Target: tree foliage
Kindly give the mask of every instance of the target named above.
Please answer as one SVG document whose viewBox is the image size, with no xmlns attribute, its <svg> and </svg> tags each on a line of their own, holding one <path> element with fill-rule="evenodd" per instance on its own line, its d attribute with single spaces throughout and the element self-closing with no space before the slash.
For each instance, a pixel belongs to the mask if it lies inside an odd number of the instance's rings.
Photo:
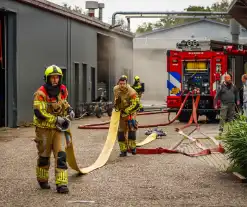
<svg viewBox="0 0 247 207">
<path fill-rule="evenodd" d="M 63 3 L 63 7 L 64 7 L 69 10 L 82 14 L 85 14 L 86 16 L 87 12 L 85 11 L 83 11 L 83 9 L 81 7 L 77 6 L 72 7 L 72 6 L 66 3 Z"/>
<path fill-rule="evenodd" d="M 136 33 L 143 33 L 152 31 L 158 29 L 162 28 L 166 28 L 180 24 L 181 24 L 192 21 L 198 20 L 198 18 L 175 18 L 173 15 L 172 17 L 168 15 L 167 16 L 161 19 L 154 23 L 152 23 L 148 22 L 138 26 Z M 221 2 L 217 2 L 212 4 L 211 7 L 207 6 L 208 7 L 200 6 L 195 6 L 191 5 L 187 8 L 184 9 L 184 11 L 194 11 L 213 12 L 225 12 L 228 10 L 229 6 L 230 5 L 229 0 L 221 0 Z M 215 20 L 217 21 L 228 24 L 229 22 L 229 20 L 225 18 L 219 18 Z M 176 16 L 180 16 L 182 15 L 178 15 Z M 190 15 L 185 15 L 188 16 Z"/>
<path fill-rule="evenodd" d="M 121 25 L 120 28 L 124 30 L 128 30 L 128 25 L 126 21 L 122 18 L 116 18 L 116 25 Z"/>
</svg>

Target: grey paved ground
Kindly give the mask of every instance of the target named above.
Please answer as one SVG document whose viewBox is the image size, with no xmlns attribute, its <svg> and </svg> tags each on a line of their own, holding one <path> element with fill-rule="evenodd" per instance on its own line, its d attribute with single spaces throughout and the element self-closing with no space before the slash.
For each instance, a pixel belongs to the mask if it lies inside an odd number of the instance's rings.
<svg viewBox="0 0 247 207">
<path fill-rule="evenodd" d="M 33 128 L 19 128 L 0 132 L 0 156 L 1 160 L 0 165 L 0 206 L 26 206 L 42 206 L 46 207 L 53 206 L 99 206 L 110 207 L 131 206 L 140 207 L 177 206 L 247 206 L 247 190 L 245 186 L 239 183 L 230 175 L 220 171 L 205 158 L 190 158 L 182 155 L 174 154 L 148 155 L 139 155 L 122 158 L 118 158 L 118 146 L 116 144 L 113 152 L 106 166 L 87 175 L 78 177 L 75 171 L 69 169 L 69 182 L 70 194 L 66 195 L 59 195 L 55 192 L 54 177 L 53 173 L 54 169 L 52 164 L 50 175 L 51 190 L 43 191 L 38 188 L 35 177 L 35 167 L 37 155 L 34 142 L 31 140 L 35 137 Z M 76 150 L 76 155 L 82 166 L 87 166 L 93 163 L 101 151 L 107 134 L 107 130 L 97 130 L 99 131 L 77 129 L 78 124 L 99 122 L 98 118 L 91 118 L 73 122 L 73 130 L 75 138 L 74 143 Z M 146 146 L 146 148 L 159 147 L 170 147 L 181 138 L 174 130 L 174 128 L 182 125 L 177 122 L 172 125 L 164 129 L 168 133 L 167 137 L 155 141 Z M 167 118 L 163 115 L 152 115 L 154 116 L 139 117 L 140 123 L 144 124 L 167 121 Z M 213 134 L 217 131 L 217 125 L 205 125 L 201 128 L 208 133 Z M 93 201 L 96 203 L 86 203 L 72 204 L 68 201 L 79 201 L 77 200 Z M 144 130 L 140 130 L 138 140 L 144 139 Z M 107 120 L 106 116 L 100 120 Z"/>
</svg>

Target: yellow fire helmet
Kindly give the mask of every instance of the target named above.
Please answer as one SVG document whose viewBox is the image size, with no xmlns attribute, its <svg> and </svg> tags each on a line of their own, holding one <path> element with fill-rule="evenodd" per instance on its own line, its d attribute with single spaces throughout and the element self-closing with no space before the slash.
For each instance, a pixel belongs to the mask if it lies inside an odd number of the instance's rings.
<svg viewBox="0 0 247 207">
<path fill-rule="evenodd" d="M 139 76 L 135 76 L 134 78 L 137 82 L 138 80 L 139 82 L 140 78 Z"/>
<path fill-rule="evenodd" d="M 122 76 L 118 79 L 121 80 L 126 80 L 127 82 L 128 79 L 126 75 L 120 75 Z"/>
<path fill-rule="evenodd" d="M 127 80 L 127 76 L 126 75 L 122 75 L 121 78 L 126 78 Z"/>
<path fill-rule="evenodd" d="M 61 68 L 59 68 L 59 67 L 55 65 L 52 65 L 48 67 L 45 69 L 44 79 L 47 84 L 48 80 L 48 76 L 55 75 L 61 76 L 60 77 L 60 81 L 62 81 L 63 74 Z"/>
<path fill-rule="evenodd" d="M 127 76 L 125 75 L 121 75 L 118 81 L 118 85 L 120 81 L 126 81 L 127 83 L 128 79 L 127 81 Z"/>
</svg>

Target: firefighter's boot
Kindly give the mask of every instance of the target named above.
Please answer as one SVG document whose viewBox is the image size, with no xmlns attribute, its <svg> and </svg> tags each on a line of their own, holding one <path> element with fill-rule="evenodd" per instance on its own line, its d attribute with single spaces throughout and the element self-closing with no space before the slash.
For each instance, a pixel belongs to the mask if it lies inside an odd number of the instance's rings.
<svg viewBox="0 0 247 207">
<path fill-rule="evenodd" d="M 128 156 L 127 155 L 127 145 L 125 139 L 124 132 L 120 131 L 119 133 L 118 131 L 118 141 L 119 147 L 121 152 L 119 156 L 122 157 Z"/>
<path fill-rule="evenodd" d="M 39 184 L 41 189 L 50 189 L 51 188 L 47 181 L 46 182 L 42 182 L 38 181 Z"/>
<path fill-rule="evenodd" d="M 129 131 L 128 138 L 129 136 L 128 143 L 129 147 L 131 150 L 132 155 L 136 155 L 136 131 Z"/>
<path fill-rule="evenodd" d="M 67 185 L 57 185 L 56 188 L 57 192 L 63 194 L 69 193 L 69 189 L 68 189 Z"/>
<path fill-rule="evenodd" d="M 132 155 L 136 155 L 136 148 L 131 150 L 132 154 Z"/>
<path fill-rule="evenodd" d="M 41 189 L 50 189 L 50 185 L 48 184 L 49 176 L 49 172 L 50 158 L 48 157 L 43 157 L 39 156 L 37 163 L 36 171 L 36 175 L 38 183 Z"/>
<path fill-rule="evenodd" d="M 119 156 L 122 157 L 126 157 L 127 155 L 127 151 L 122 151 L 124 152 L 121 152 Z"/>
<path fill-rule="evenodd" d="M 57 166 L 55 170 L 56 188 L 58 193 L 68 193 L 69 191 L 68 186 L 67 188 L 68 182 L 68 169 L 66 161 L 66 153 L 62 151 L 59 151 L 57 157 Z"/>
</svg>

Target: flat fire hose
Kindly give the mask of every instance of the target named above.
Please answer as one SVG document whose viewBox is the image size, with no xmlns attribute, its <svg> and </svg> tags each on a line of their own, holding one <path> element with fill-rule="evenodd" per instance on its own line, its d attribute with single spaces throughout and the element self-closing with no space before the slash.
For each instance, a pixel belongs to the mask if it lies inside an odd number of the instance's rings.
<svg viewBox="0 0 247 207">
<path fill-rule="evenodd" d="M 139 143 L 136 144 L 137 147 L 140 147 L 149 143 L 157 139 L 157 135 L 158 137 L 157 132 L 156 134 L 155 132 L 151 134 L 145 139 Z"/>
<path fill-rule="evenodd" d="M 86 126 L 86 129 L 90 129 L 87 127 L 92 127 L 105 125 L 110 124 L 110 121 L 106 121 L 104 122 L 93 124 L 80 125 L 79 128 L 85 128 Z M 148 115 L 152 115 L 159 114 L 170 113 L 166 110 L 162 110 L 164 111 L 152 112 L 143 112 L 136 114 L 139 116 Z M 106 127 L 105 129 L 108 129 L 109 127 L 108 128 Z"/>
<path fill-rule="evenodd" d="M 145 125 L 139 125 L 138 128 L 146 128 L 162 126 L 166 126 L 171 124 L 172 123 L 177 120 L 177 119 L 181 113 L 188 98 L 191 93 L 189 91 L 186 96 L 177 114 L 174 118 L 174 119 L 166 123 L 153 124 Z M 99 123 L 96 127 L 96 125 L 83 125 L 85 126 L 81 125 L 77 127 L 80 129 L 106 129 L 110 128 L 107 126 L 97 126 L 100 125 Z M 166 111 L 165 111 L 161 113 L 166 113 Z M 144 113 L 141 115 L 145 115 Z M 154 113 L 149 113 L 152 114 Z"/>
<path fill-rule="evenodd" d="M 193 96 L 192 98 L 193 108 L 192 112 L 191 117 L 188 124 L 183 127 L 179 128 L 176 129 L 177 132 L 183 136 L 187 138 L 191 141 L 195 143 L 202 151 L 201 151 L 198 153 L 192 154 L 195 156 L 199 156 L 208 155 L 215 152 L 224 153 L 225 151 L 221 144 L 214 138 L 205 134 L 200 131 L 200 128 L 197 119 L 197 110 L 200 98 L 200 96 L 198 95 L 195 103 Z M 198 132 L 211 139 L 217 146 L 217 148 L 209 149 L 202 145 L 198 140 L 194 138 L 189 135 L 187 135 L 181 130 L 190 126 L 193 122 L 194 121 L 196 125 L 196 127 L 192 133 L 197 130 Z M 174 150 L 175 148 L 175 147 L 173 148 Z M 177 147 L 178 145 L 175 146 Z"/>
<path fill-rule="evenodd" d="M 179 129 L 176 129 L 179 133 L 193 142 L 195 142 L 198 147 L 202 149 L 203 150 L 197 153 L 186 153 L 176 149 L 182 142 L 184 138 L 178 143 L 173 147 L 169 149 L 161 148 L 161 147 L 154 149 L 149 149 L 137 148 L 137 154 L 153 154 L 172 153 L 177 153 L 192 157 L 204 156 L 216 152 L 224 153 L 224 149 L 215 138 L 209 136 L 200 131 L 200 129 L 197 120 L 197 113 L 196 113 L 200 99 L 200 98 L 199 94 L 196 99 L 196 102 L 192 96 L 193 109 L 189 122 L 184 126 Z M 211 139 L 218 147 L 213 149 L 209 149 L 205 147 L 196 139 L 190 136 L 185 134 L 182 130 L 190 126 L 193 122 L 194 121 L 196 125 L 196 127 L 192 132 L 192 133 L 196 130 L 197 130 L 202 134 L 207 137 Z M 150 142 L 154 140 L 156 139 L 157 135 L 153 134 L 152 140 L 150 137 Z M 145 140 L 142 142 L 145 144 L 150 143 L 148 142 L 144 142 Z"/>
<path fill-rule="evenodd" d="M 177 146 L 182 143 L 183 139 L 180 142 L 170 149 L 162 148 L 161 147 L 154 149 L 149 149 L 137 148 L 136 151 L 137 154 L 155 154 L 170 153 L 174 154 L 177 153 L 192 157 L 203 155 L 209 151 L 206 148 L 205 150 L 199 153 L 186 153 L 179 150 L 176 150 Z M 188 123 L 183 127 L 182 127 L 183 129 L 190 126 L 193 122 L 194 118 L 196 117 L 196 113 L 192 113 L 191 117 Z M 194 103 L 194 98 L 193 101 L 193 108 L 195 108 L 195 110 L 198 106 L 200 98 L 200 96 L 197 96 L 196 103 Z M 144 142 L 145 140 L 142 142 L 146 144 L 154 140 L 157 138 L 157 134 L 153 133 L 152 140 L 150 137 L 150 141 L 148 140 L 149 142 Z M 195 141 L 194 138 L 193 141 Z M 181 129 L 180 131 L 182 132 Z M 186 134 L 185 136 L 187 136 Z"/>
<path fill-rule="evenodd" d="M 190 94 L 191 93 L 188 93 L 185 98 L 175 118 L 171 121 L 167 123 L 161 124 L 160 124 L 141 126 L 137 128 L 146 128 L 155 126 L 166 126 L 174 122 L 180 114 Z M 158 134 L 154 132 L 154 133 L 151 134 L 145 139 L 139 143 L 137 143 L 137 147 L 140 147 L 149 143 L 157 139 L 158 135 Z M 70 163 L 71 168 L 76 170 L 80 172 L 81 171 L 77 165 L 75 159 L 73 148 L 73 147 L 67 149 L 70 154 L 71 154 Z M 101 126 L 98 125 L 104 125 L 102 124 L 94 124 L 90 125 L 86 125 L 77 127 L 80 129 L 107 129 L 110 127 Z M 137 148 L 137 152 L 138 154 L 142 154 L 143 150 L 146 152 L 146 150 L 145 149 Z M 110 135 L 109 134 L 110 130 L 109 129 L 108 136 L 107 140 L 108 139 Z M 115 122 L 115 118 L 110 120 L 114 120 Z M 110 128 L 111 128 L 111 126 L 112 122 L 111 121 Z M 115 138 L 114 140 L 116 140 L 116 135 Z M 82 172 L 80 173 L 84 173 L 84 174 L 86 173 Z M 106 124 L 106 123 L 107 122 L 103 123 Z M 107 159 L 105 162 L 106 163 Z M 113 115 L 112 116 L 113 118 Z"/>
<path fill-rule="evenodd" d="M 116 140 L 119 123 L 120 116 L 120 112 L 113 111 L 112 114 L 111 118 L 110 125 L 106 141 L 104 145 L 103 149 L 100 154 L 98 158 L 91 166 L 84 168 L 79 168 L 78 164 L 77 164 L 73 146 L 72 142 L 71 140 L 71 144 L 66 148 L 67 158 L 68 165 L 74 170 L 80 173 L 81 174 L 86 174 L 105 165 L 109 158 L 114 146 Z M 71 138 L 72 140 L 72 135 Z"/>
<path fill-rule="evenodd" d="M 201 145 L 201 143 L 197 140 L 185 134 L 182 130 L 183 129 L 189 127 L 193 122 L 193 120 L 196 124 L 196 129 L 194 130 L 199 130 L 199 126 L 197 120 L 197 115 L 196 113 L 198 105 L 200 100 L 200 96 L 197 96 L 196 101 L 196 103 L 193 98 L 192 96 L 193 107 L 192 114 L 189 121 L 187 125 L 186 125 L 180 129 L 177 129 L 178 132 L 185 137 L 186 137 L 197 144 L 196 145 L 202 149 L 204 150 L 198 153 L 185 153 L 181 151 L 176 149 L 183 140 L 180 141 L 177 145 L 170 149 L 159 148 L 153 149 L 149 149 L 137 148 L 136 150 L 137 154 L 151 154 L 172 153 L 178 153 L 193 157 L 211 154 L 213 152 L 219 152 L 223 153 L 224 151 L 223 147 L 213 138 L 206 135 L 208 137 L 213 140 L 215 144 L 218 144 L 218 148 L 214 149 L 208 149 Z M 173 120 L 168 122 L 169 123 L 150 125 L 142 125 L 137 128 L 144 128 L 162 126 L 166 126 L 172 123 L 177 119 L 181 112 L 188 98 L 191 93 L 187 93 L 187 94 L 176 116 Z M 139 143 L 137 143 L 137 147 L 139 147 L 149 143 L 153 141 L 159 136 L 155 133 L 150 134 L 146 139 Z M 77 128 L 84 129 L 107 129 L 110 127 L 96 126 L 80 126 Z M 104 162 L 106 163 L 109 157 L 108 157 L 106 161 Z M 199 131 L 199 132 L 203 134 L 203 133 Z M 109 132 L 108 135 L 109 137 Z"/>
<path fill-rule="evenodd" d="M 72 139 L 72 136 L 70 132 L 68 132 L 71 140 L 69 146 L 66 147 L 67 161 L 69 166 L 74 170 L 80 173 L 81 174 L 86 174 L 105 165 L 109 158 L 114 146 L 116 140 L 119 123 L 120 116 L 120 112 L 113 111 L 111 117 L 110 126 L 105 144 L 104 145 L 103 149 L 95 163 L 88 167 L 84 168 L 79 168 L 78 164 L 77 163 L 74 151 Z M 146 139 L 139 143 L 137 143 L 137 147 L 142 146 L 153 141 L 158 137 L 157 133 L 153 132 L 155 133 L 150 134 Z"/>
</svg>

